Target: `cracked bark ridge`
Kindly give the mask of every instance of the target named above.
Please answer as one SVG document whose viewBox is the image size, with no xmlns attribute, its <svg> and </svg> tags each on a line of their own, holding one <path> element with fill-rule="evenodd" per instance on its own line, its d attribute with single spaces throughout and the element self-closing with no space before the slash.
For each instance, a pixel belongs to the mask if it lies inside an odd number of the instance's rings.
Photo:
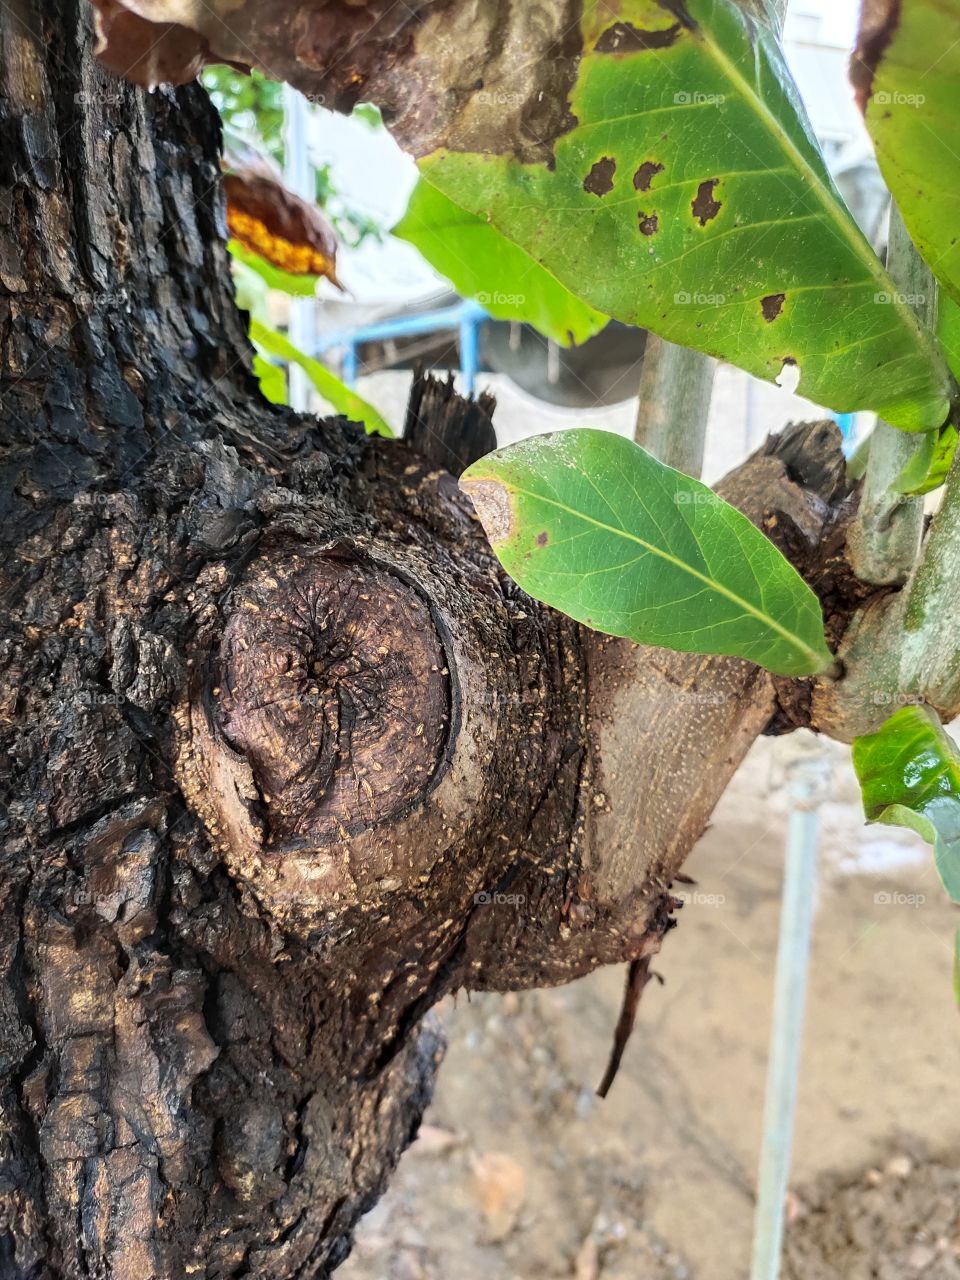
<svg viewBox="0 0 960 1280">
<path fill-rule="evenodd" d="M 420 1119 L 442 1048 L 429 1009 L 447 991 L 565 982 L 602 964 L 650 957 L 673 921 L 669 885 L 738 762 L 777 704 L 773 680 L 743 662 L 668 654 L 597 636 L 524 596 L 501 572 L 453 475 L 407 444 L 374 440 L 344 421 L 301 418 L 259 398 L 227 277 L 216 118 L 199 89 L 144 94 L 108 81 L 95 64 L 83 11 L 0 10 L 0 391 L 5 422 L 0 659 L 0 743 L 8 761 L 0 875 L 0 1271 L 37 1280 L 325 1277 L 347 1253 L 353 1222 L 372 1204 Z M 789 542 L 811 575 L 837 503 L 774 444 L 729 478 L 727 495 Z M 452 423 L 472 418 L 481 448 L 485 424 L 441 388 L 421 383 L 413 396 L 421 446 L 453 448 Z"/>
</svg>

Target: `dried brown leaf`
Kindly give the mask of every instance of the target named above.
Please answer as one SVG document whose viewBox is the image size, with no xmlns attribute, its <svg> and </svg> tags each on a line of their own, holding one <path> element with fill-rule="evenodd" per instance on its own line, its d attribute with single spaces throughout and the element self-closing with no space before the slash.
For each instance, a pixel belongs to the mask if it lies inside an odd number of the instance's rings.
<svg viewBox="0 0 960 1280">
<path fill-rule="evenodd" d="M 285 271 L 297 275 L 323 275 L 340 288 L 336 273 L 336 238 L 332 228 L 317 207 L 293 193 L 263 167 L 248 166 L 225 173 L 224 186 L 227 202 L 227 221 L 230 234 L 248 249 Z"/>
</svg>

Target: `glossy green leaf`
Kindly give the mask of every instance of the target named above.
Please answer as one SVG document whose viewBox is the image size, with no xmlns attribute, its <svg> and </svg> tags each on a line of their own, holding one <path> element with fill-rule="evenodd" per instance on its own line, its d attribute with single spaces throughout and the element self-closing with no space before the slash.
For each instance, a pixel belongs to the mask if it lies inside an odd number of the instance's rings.
<svg viewBox="0 0 960 1280">
<path fill-rule="evenodd" d="M 608 318 L 579 299 L 533 258 L 484 219 L 465 210 L 422 178 L 413 192 L 405 214 L 392 233 L 414 245 L 429 263 L 450 281 L 461 295 L 478 300 L 494 318 L 527 322 L 547 337 L 564 346 L 582 343 L 605 327 Z"/>
<path fill-rule="evenodd" d="M 272 403 L 284 405 L 288 403 L 286 376 L 283 369 L 267 360 L 263 355 L 256 353 L 254 357 L 254 372 L 258 380 L 261 393 L 266 399 Z"/>
<path fill-rule="evenodd" d="M 799 366 L 799 393 L 839 411 L 873 408 L 888 421 L 908 430 L 937 428 L 946 418 L 951 385 L 941 354 L 888 277 L 833 186 L 775 38 L 756 11 L 727 0 L 691 0 L 685 5 L 645 0 L 585 0 L 581 24 L 584 47 L 569 100 L 573 126 L 553 140 L 553 162 L 520 162 L 511 154 L 438 149 L 419 161 L 429 183 L 515 241 L 569 289 L 601 312 L 736 364 L 762 378 L 775 380 L 787 360 Z"/>
<path fill-rule="evenodd" d="M 956 236 L 960 213 L 960 30 L 960 0 L 909 0 L 908 4 L 888 0 L 865 7 L 859 45 L 852 72 L 881 170 L 915 243 L 945 289 L 960 302 L 960 237 Z"/>
<path fill-rule="evenodd" d="M 257 346 L 272 355 L 300 367 L 318 392 L 337 412 L 354 421 L 361 423 L 369 433 L 392 438 L 395 434 L 387 422 L 374 407 L 354 392 L 321 363 L 301 351 L 283 335 L 253 318 L 250 325 L 250 337 Z"/>
<path fill-rule="evenodd" d="M 908 705 L 897 710 L 875 734 L 859 737 L 853 741 L 853 761 L 861 787 L 867 820 L 911 828 L 933 845 L 936 865 L 945 889 L 954 901 L 960 902 L 960 752 L 931 708 Z"/>
<path fill-rule="evenodd" d="M 286 272 L 247 248 L 234 239 L 228 241 L 228 250 L 234 259 L 258 275 L 268 287 L 296 297 L 314 297 L 316 288 L 319 277 L 315 275 L 296 275 Z"/>
<path fill-rule="evenodd" d="M 462 479 L 503 567 L 527 593 L 597 630 L 679 650 L 741 656 L 779 673 L 800 676 L 826 669 L 830 664 L 818 599 L 776 547 L 744 516 L 699 482 L 662 464 L 630 440 L 601 430 L 576 429 L 528 439 L 485 457 L 468 468 Z"/>
</svg>

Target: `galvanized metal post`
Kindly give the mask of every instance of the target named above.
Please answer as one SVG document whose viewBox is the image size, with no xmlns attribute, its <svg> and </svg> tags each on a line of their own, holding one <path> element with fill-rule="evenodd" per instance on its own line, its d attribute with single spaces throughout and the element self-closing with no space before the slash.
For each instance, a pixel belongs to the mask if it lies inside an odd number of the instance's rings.
<svg viewBox="0 0 960 1280">
<path fill-rule="evenodd" d="M 779 1280 L 785 1213 L 799 1076 L 806 993 L 816 889 L 819 824 L 819 807 L 826 795 L 831 760 L 822 745 L 815 744 L 788 766 L 791 807 L 789 816 L 762 1143 L 755 1214 L 751 1280 Z"/>
</svg>

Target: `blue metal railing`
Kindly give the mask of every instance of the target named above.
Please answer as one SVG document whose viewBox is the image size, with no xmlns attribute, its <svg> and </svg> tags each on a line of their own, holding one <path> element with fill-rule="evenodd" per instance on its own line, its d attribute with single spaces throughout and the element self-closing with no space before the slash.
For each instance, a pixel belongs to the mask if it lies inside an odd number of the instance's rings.
<svg viewBox="0 0 960 1280">
<path fill-rule="evenodd" d="M 474 393 L 477 373 L 479 369 L 479 328 L 490 317 L 480 304 L 472 300 L 464 300 L 454 305 L 422 312 L 402 315 L 321 335 L 315 345 L 315 353 L 318 358 L 332 349 L 339 348 L 343 351 L 341 366 L 343 379 L 350 387 L 355 384 L 359 372 L 358 347 L 363 343 L 449 330 L 457 330 L 463 394 L 470 395 Z"/>
</svg>

